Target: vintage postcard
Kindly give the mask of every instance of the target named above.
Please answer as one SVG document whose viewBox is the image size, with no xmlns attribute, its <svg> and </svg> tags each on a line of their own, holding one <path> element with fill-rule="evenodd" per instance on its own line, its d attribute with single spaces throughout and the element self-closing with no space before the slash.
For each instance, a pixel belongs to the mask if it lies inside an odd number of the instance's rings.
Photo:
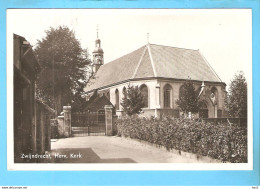
<svg viewBox="0 0 260 189">
<path fill-rule="evenodd" d="M 7 9 L 7 111 L 8 120 L 7 127 L 7 162 L 9 170 L 253 170 L 252 79 L 252 9 Z"/>
</svg>

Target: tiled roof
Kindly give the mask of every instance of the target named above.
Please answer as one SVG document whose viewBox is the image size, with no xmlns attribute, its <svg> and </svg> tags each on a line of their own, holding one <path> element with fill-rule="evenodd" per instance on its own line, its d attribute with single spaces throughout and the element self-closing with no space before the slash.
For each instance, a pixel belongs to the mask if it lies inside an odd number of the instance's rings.
<svg viewBox="0 0 260 189">
<path fill-rule="evenodd" d="M 96 112 L 99 110 L 102 110 L 100 109 L 104 110 L 104 106 L 107 105 L 112 105 L 114 107 L 113 105 L 110 101 L 106 96 L 100 96 L 102 97 L 97 96 L 92 102 L 91 101 L 84 110 L 84 111 L 89 110 L 93 112 L 93 111 Z"/>
<path fill-rule="evenodd" d="M 186 79 L 191 78 L 191 80 L 205 81 L 214 82 L 222 82 L 208 63 L 198 50 L 187 49 L 165 46 L 160 45 L 148 44 L 134 51 L 111 62 L 101 66 L 95 75 L 90 81 L 85 88 L 86 93 L 87 92 L 117 83 L 128 80 L 142 78 L 153 78 L 158 77 L 178 79 Z"/>
</svg>

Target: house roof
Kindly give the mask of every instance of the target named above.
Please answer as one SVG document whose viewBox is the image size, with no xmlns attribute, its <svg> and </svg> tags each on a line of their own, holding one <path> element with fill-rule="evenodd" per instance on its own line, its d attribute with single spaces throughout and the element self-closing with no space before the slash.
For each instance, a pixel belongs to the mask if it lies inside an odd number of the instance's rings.
<svg viewBox="0 0 260 189">
<path fill-rule="evenodd" d="M 89 110 L 93 112 L 93 111 L 96 112 L 99 110 L 102 110 L 100 109 L 104 110 L 104 106 L 107 105 L 112 105 L 114 107 L 112 103 L 110 101 L 106 96 L 100 96 L 102 97 L 96 96 L 96 98 L 91 101 L 93 102 L 90 102 L 84 110 L 84 111 Z"/>
<path fill-rule="evenodd" d="M 201 81 L 216 82 L 222 82 L 206 60 L 200 52 L 199 50 L 195 50 L 180 48 L 158 45 L 152 44 L 148 44 L 136 50 L 113 61 L 108 63 L 101 66 L 93 78 L 91 78 L 84 90 L 88 93 L 96 89 L 102 88 L 118 83 L 126 81 L 147 78 L 158 78 L 181 79 L 188 79 Z"/>
<path fill-rule="evenodd" d="M 36 73 L 39 73 L 41 69 L 41 67 L 32 49 L 32 47 L 28 41 L 23 37 L 16 34 L 13 34 L 13 39 L 17 39 L 19 41 L 19 45 L 20 45 L 22 49 L 23 47 L 23 53 L 24 53 L 21 57 L 21 59 L 25 60 L 28 65 L 34 70 L 35 70 Z"/>
</svg>

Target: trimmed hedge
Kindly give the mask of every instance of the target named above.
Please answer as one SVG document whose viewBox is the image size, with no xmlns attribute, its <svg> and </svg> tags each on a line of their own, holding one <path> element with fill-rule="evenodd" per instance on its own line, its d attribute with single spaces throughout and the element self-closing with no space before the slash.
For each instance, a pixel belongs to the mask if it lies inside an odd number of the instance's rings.
<svg viewBox="0 0 260 189">
<path fill-rule="evenodd" d="M 194 153 L 203 156 L 208 156 L 212 158 L 222 160 L 223 162 L 242 163 L 247 163 L 247 128 L 232 124 L 232 126 L 226 123 L 221 123 L 217 124 L 211 123 L 206 123 L 202 121 L 189 120 L 185 119 L 179 119 L 168 117 L 163 117 L 159 119 L 153 117 L 149 118 L 141 118 L 136 116 L 134 117 L 125 117 L 121 118 L 116 121 L 118 136 L 128 137 L 145 141 L 155 144 L 160 147 L 161 146 L 166 147 L 167 150 L 176 149 L 181 153 L 181 151 Z"/>
</svg>

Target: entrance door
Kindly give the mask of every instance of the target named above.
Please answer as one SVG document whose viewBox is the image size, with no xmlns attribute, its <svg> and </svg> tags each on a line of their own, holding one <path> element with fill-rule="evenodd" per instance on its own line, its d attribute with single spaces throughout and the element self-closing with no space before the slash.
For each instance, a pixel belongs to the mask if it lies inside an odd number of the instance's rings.
<svg viewBox="0 0 260 189">
<path fill-rule="evenodd" d="M 208 109 L 200 109 L 199 112 L 199 117 L 202 118 L 208 118 Z"/>
</svg>

